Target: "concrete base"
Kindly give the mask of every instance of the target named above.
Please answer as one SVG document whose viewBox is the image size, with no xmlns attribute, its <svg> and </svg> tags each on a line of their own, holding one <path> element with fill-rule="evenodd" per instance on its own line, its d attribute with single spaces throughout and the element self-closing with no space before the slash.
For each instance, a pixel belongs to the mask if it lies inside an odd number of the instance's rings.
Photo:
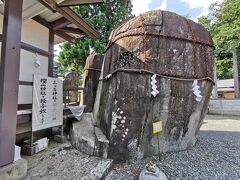
<svg viewBox="0 0 240 180">
<path fill-rule="evenodd" d="M 23 159 L 20 159 L 8 165 L 1 167 L 0 168 L 0 179 L 3 180 L 20 180 L 24 179 L 27 175 L 27 160 Z"/>
<path fill-rule="evenodd" d="M 66 137 L 64 136 L 58 135 L 54 135 L 54 141 L 58 143 L 65 143 L 66 141 Z"/>
</svg>

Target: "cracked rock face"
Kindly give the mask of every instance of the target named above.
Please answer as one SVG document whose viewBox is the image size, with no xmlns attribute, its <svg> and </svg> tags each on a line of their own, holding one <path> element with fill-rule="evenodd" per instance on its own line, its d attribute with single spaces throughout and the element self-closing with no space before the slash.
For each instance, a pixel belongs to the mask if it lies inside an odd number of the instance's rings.
<svg viewBox="0 0 240 180">
<path fill-rule="evenodd" d="M 96 95 L 97 87 L 98 87 L 99 79 L 101 71 L 101 67 L 103 62 L 103 55 L 101 54 L 91 54 L 93 55 L 89 55 L 86 61 L 86 64 L 84 68 L 84 75 L 83 82 L 85 90 L 84 91 L 82 99 L 83 99 L 83 105 L 86 105 L 85 110 L 85 112 L 92 112 L 95 99 Z"/>
<path fill-rule="evenodd" d="M 110 39 L 109 46 L 105 54 L 104 61 L 100 78 L 110 77 L 110 78 L 100 81 L 94 107 L 94 115 L 97 124 L 105 134 L 110 141 L 108 153 L 109 157 L 119 162 L 136 159 L 153 155 L 158 153 L 158 144 L 157 135 L 152 133 L 153 130 L 152 123 L 158 121 L 162 121 L 163 130 L 159 135 L 159 140 L 160 152 L 180 151 L 193 147 L 196 141 L 196 137 L 207 109 L 212 89 L 213 84 L 209 79 L 198 80 L 199 91 L 202 97 L 200 102 L 196 101 L 196 95 L 193 94 L 192 85 L 194 79 L 213 78 L 213 68 L 214 64 L 213 53 L 213 44 L 208 32 L 201 26 L 192 21 L 171 12 L 157 10 L 145 13 L 128 21 L 123 23 L 112 32 Z M 152 74 L 164 75 L 156 77 L 156 83 L 159 93 L 155 98 L 151 94 L 152 89 L 151 80 Z"/>
</svg>

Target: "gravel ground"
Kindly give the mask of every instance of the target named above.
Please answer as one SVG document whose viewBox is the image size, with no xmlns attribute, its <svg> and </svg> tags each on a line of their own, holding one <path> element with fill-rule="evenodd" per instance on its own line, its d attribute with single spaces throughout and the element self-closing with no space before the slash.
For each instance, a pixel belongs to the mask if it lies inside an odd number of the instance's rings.
<svg viewBox="0 0 240 180">
<path fill-rule="evenodd" d="M 116 180 L 138 179 L 138 176 L 146 163 L 151 161 L 157 164 L 161 171 L 163 171 L 170 180 L 175 180 L 179 179 L 182 180 L 189 179 L 198 180 L 239 180 L 240 178 L 240 117 L 218 116 L 212 116 L 208 115 L 205 119 L 198 137 L 198 141 L 193 149 L 176 153 L 166 153 L 161 155 L 161 161 L 158 160 L 158 157 L 149 158 L 132 164 L 124 164 L 114 165 L 113 169 L 106 178 L 108 180 Z"/>
<path fill-rule="evenodd" d="M 101 158 L 90 156 L 80 152 L 72 147 L 69 143 L 61 144 L 50 141 L 50 144 L 48 149 L 38 153 L 32 156 L 23 156 L 23 158 L 28 160 L 28 172 L 26 180 L 76 180 L 80 179 L 85 176 L 91 175 L 92 170 L 100 164 L 98 163 L 104 164 L 104 162 L 108 162 L 110 160 L 102 160 Z M 94 177 L 96 176 L 91 176 Z"/>
<path fill-rule="evenodd" d="M 109 180 L 127 180 L 138 179 L 141 170 L 151 161 L 157 164 L 161 171 L 165 173 L 169 180 L 184 180 L 186 179 L 195 180 L 199 179 L 204 180 L 240 180 L 240 117 L 220 116 L 207 116 L 205 119 L 198 137 L 198 141 L 192 150 L 183 151 L 175 153 L 166 153 L 161 155 L 161 159 L 159 162 L 158 157 L 149 158 L 130 164 L 131 163 L 118 164 L 114 165 L 112 169 L 105 179 Z M 63 144 L 51 143 L 50 147 L 46 150 L 31 157 L 23 157 L 28 160 L 28 175 L 27 180 L 38 179 L 44 180 L 47 179 L 51 180 L 74 179 L 81 179 L 81 177 L 86 176 L 98 163 L 102 159 L 89 156 L 74 149 L 68 144 Z"/>
</svg>

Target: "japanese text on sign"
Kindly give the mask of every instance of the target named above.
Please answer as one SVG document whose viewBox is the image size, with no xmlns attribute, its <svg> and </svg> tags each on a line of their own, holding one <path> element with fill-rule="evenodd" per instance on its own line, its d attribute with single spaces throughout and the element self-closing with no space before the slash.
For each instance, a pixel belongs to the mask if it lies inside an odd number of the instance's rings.
<svg viewBox="0 0 240 180">
<path fill-rule="evenodd" d="M 35 75 L 34 78 L 33 102 L 32 124 L 32 131 L 36 131 L 53 127 L 62 125 L 63 121 L 63 113 L 62 92 L 62 81 L 59 79 Z"/>
</svg>

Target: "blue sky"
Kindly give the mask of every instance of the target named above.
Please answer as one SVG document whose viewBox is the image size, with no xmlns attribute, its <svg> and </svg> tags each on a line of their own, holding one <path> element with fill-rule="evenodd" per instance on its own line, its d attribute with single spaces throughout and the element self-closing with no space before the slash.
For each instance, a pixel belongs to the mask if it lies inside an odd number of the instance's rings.
<svg viewBox="0 0 240 180">
<path fill-rule="evenodd" d="M 132 0 L 133 8 L 133 13 L 136 15 L 150 10 L 159 9 L 171 11 L 182 15 L 186 15 L 186 14 L 190 15 L 192 20 L 197 21 L 197 18 L 202 15 L 207 15 L 209 11 L 208 12 L 208 8 L 212 3 L 217 2 L 222 2 L 222 0 Z"/>
</svg>

